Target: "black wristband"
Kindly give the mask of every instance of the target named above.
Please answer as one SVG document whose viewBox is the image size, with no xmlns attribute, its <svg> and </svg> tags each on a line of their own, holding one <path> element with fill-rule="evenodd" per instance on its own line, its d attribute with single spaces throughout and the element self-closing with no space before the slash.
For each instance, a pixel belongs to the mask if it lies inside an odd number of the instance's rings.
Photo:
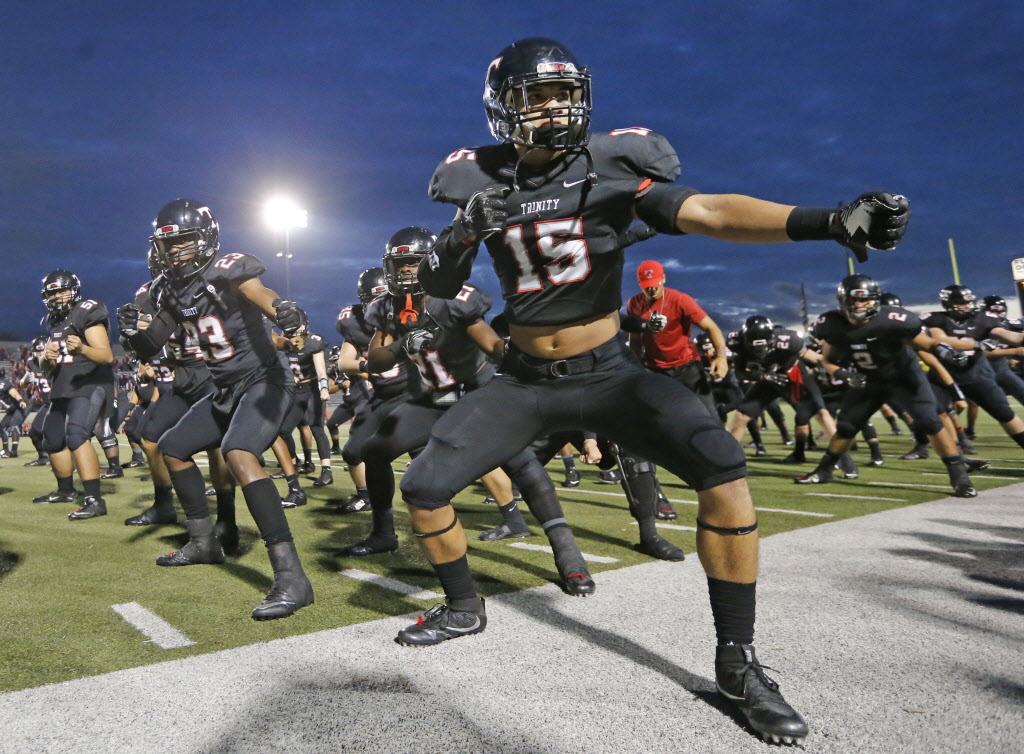
<svg viewBox="0 0 1024 754">
<path fill-rule="evenodd" d="M 792 241 L 818 240 L 828 240 L 837 237 L 830 229 L 834 209 L 827 208 L 795 207 L 791 212 L 786 221 L 786 233 Z"/>
<path fill-rule="evenodd" d="M 367 373 L 367 359 L 362 359 L 357 362 L 357 368 L 360 373 Z"/>
</svg>

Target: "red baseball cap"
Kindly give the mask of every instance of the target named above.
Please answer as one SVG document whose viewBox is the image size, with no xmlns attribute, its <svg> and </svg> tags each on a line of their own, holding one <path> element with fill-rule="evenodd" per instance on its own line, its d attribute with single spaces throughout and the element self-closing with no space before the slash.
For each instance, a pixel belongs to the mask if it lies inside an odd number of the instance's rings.
<svg viewBox="0 0 1024 754">
<path fill-rule="evenodd" d="M 641 263 L 637 271 L 637 276 L 638 282 L 641 288 L 653 287 L 659 285 L 665 273 L 663 267 L 659 262 L 652 260 L 648 260 Z"/>
</svg>

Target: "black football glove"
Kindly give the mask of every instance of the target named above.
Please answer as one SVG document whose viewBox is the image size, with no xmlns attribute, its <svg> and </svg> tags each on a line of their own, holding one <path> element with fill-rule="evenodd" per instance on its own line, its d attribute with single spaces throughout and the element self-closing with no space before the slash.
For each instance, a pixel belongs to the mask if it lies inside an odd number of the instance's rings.
<svg viewBox="0 0 1024 754">
<path fill-rule="evenodd" d="M 281 299 L 275 299 L 272 304 L 275 310 L 275 317 L 276 323 L 286 337 L 291 337 L 308 324 L 308 319 L 306 313 L 293 301 Z"/>
<path fill-rule="evenodd" d="M 417 329 L 409 332 L 403 340 L 403 347 L 407 354 L 411 356 L 415 355 L 430 349 L 434 338 L 434 333 L 428 329 Z"/>
<path fill-rule="evenodd" d="M 131 303 L 122 305 L 118 308 L 116 313 L 118 326 L 121 333 L 127 337 L 135 336 L 139 331 L 139 324 L 141 312 L 140 308 L 134 304 Z"/>
<path fill-rule="evenodd" d="M 869 250 L 892 250 L 904 235 L 911 213 L 908 200 L 902 195 L 885 192 L 867 192 L 851 203 L 836 210 L 830 219 L 830 232 L 839 243 L 852 251 L 859 262 L 866 262 Z"/>
<path fill-rule="evenodd" d="M 942 365 L 948 368 L 963 369 L 967 367 L 970 359 L 969 355 L 965 352 L 956 350 L 944 343 L 938 343 L 932 348 L 932 352 L 939 360 Z"/>
<path fill-rule="evenodd" d="M 787 374 L 772 372 L 764 374 L 763 379 L 778 388 L 785 388 L 789 386 L 790 380 Z"/>
<path fill-rule="evenodd" d="M 474 243 L 482 241 L 492 234 L 504 231 L 507 212 L 505 198 L 511 189 L 507 188 L 488 187 L 471 195 L 461 217 L 452 224 L 456 241 L 463 242 L 472 239 Z"/>
<path fill-rule="evenodd" d="M 866 383 L 866 376 L 854 369 L 848 368 L 841 368 L 832 373 L 832 377 L 842 381 L 849 387 L 853 389 L 861 389 L 865 387 Z"/>
<path fill-rule="evenodd" d="M 644 320 L 640 327 L 643 332 L 658 333 L 662 331 L 668 323 L 668 319 L 665 315 L 658 313 L 652 313 L 648 320 Z"/>
</svg>

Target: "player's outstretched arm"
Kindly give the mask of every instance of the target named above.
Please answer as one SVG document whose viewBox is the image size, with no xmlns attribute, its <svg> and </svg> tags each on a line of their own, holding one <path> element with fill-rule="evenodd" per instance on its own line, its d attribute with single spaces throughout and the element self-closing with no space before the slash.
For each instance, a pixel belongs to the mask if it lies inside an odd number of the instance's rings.
<svg viewBox="0 0 1024 754">
<path fill-rule="evenodd" d="M 238 284 L 238 290 L 240 294 L 258 308 L 280 328 L 285 336 L 289 336 L 309 321 L 305 313 L 294 301 L 281 299 L 276 292 L 268 288 L 255 276 L 244 280 Z"/>
</svg>

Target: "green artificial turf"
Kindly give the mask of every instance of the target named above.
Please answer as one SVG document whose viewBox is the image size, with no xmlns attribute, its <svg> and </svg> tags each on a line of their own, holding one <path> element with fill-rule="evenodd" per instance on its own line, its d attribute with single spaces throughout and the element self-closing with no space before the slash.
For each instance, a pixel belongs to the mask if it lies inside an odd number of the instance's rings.
<svg viewBox="0 0 1024 754">
<path fill-rule="evenodd" d="M 19 689 L 422 610 L 432 604 L 339 574 L 346 567 L 379 574 L 440 594 L 439 584 L 408 532 L 408 519 L 400 500 L 394 510 L 402 546 L 398 553 L 359 558 L 342 558 L 339 551 L 369 532 L 370 513 L 339 515 L 326 510 L 324 500 L 351 495 L 353 487 L 339 457 L 334 460 L 335 485 L 316 489 L 309 478 L 303 482 L 310 504 L 287 513 L 303 563 L 316 591 L 316 604 L 283 621 L 255 622 L 248 615 L 271 585 L 271 569 L 243 500 L 238 496 L 238 521 L 243 531 L 242 551 L 223 565 L 160 569 L 153 559 L 185 543 L 184 526 L 124 527 L 122 521 L 148 507 L 153 486 L 138 479 L 147 469 L 127 469 L 125 478 L 102 482 L 108 517 L 72 523 L 65 516 L 74 506 L 31 504 L 30 499 L 56 487 L 49 468 L 23 468 L 34 456 L 29 446 L 20 459 L 0 459 L 0 691 Z M 812 463 L 796 467 L 779 462 L 791 449 L 781 445 L 774 428 L 765 431 L 770 456 L 750 460 L 750 482 L 759 511 L 761 537 L 947 496 L 949 488 L 940 459 L 904 462 L 896 457 L 910 448 L 913 439 L 892 436 L 884 419 L 876 421 L 886 458 L 885 468 L 868 468 L 866 445 L 855 456 L 861 465 L 861 478 L 820 486 L 796 486 L 791 477 L 812 467 L 820 452 L 809 452 Z M 638 534 L 618 485 L 597 484 L 597 470 L 577 464 L 584 478 L 580 488 L 558 490 L 582 552 L 613 558 L 618 562 L 589 564 L 599 586 L 602 571 L 650 561 L 634 549 Z M 549 583 L 557 578 L 550 554 L 510 548 L 509 541 L 480 543 L 475 534 L 500 522 L 497 507 L 481 503 L 486 491 L 474 486 L 454 501 L 469 536 L 469 557 L 481 594 L 488 596 Z M 979 472 L 974 483 L 981 490 L 1012 483 L 1024 475 L 1024 453 L 987 417 L 979 423 L 977 447 L 1001 469 Z M 135 601 L 170 623 L 196 644 L 181 649 L 160 649 L 113 611 L 110 606 Z M 694 527 L 696 494 L 661 470 L 663 489 L 680 513 L 673 525 Z M 662 527 L 661 534 L 689 554 L 695 550 L 695 532 Z M 511 541 L 546 545 L 546 540 L 528 514 L 535 536 Z M 557 485 L 565 473 L 557 459 L 548 468 Z M 832 515 L 821 517 L 766 511 L 765 507 Z M 696 557 L 689 557 L 678 568 L 700 568 Z M 851 498 L 821 497 L 806 493 L 842 494 Z"/>
</svg>

